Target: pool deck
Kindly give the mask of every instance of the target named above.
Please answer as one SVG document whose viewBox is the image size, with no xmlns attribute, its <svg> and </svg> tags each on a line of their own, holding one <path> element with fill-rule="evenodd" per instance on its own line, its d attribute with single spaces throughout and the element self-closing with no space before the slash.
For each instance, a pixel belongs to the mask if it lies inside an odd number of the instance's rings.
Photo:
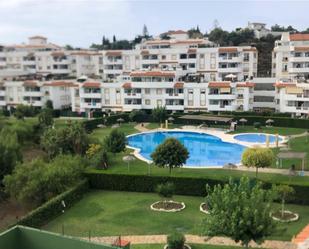
<svg viewBox="0 0 309 249">
<path fill-rule="evenodd" d="M 266 144 L 262 143 L 253 143 L 240 141 L 234 138 L 236 135 L 243 134 L 247 133 L 232 134 L 228 134 L 226 130 L 222 129 L 206 128 L 199 128 L 195 126 L 183 126 L 182 129 L 177 128 L 175 129 L 167 129 L 161 128 L 150 130 L 145 130 L 139 133 L 133 134 L 126 137 L 134 136 L 138 134 L 151 133 L 161 131 L 161 132 L 168 131 L 194 132 L 202 134 L 207 134 L 215 136 L 219 138 L 224 142 L 232 143 L 241 145 L 249 148 L 256 147 L 262 147 L 266 148 Z M 128 146 L 126 147 L 134 150 L 133 155 L 137 158 L 149 164 L 153 162 L 147 159 L 140 154 L 140 149 L 134 147 Z M 204 166 L 182 166 L 185 168 L 195 168 L 199 169 L 204 168 L 223 168 L 223 166 L 218 166 L 206 165 Z M 282 136 L 278 136 L 283 140 L 279 142 L 278 147 L 282 147 L 286 146 L 287 138 Z M 277 144 L 273 143 L 269 143 L 269 148 L 275 148 Z M 241 164 L 235 164 L 239 167 L 236 168 L 240 170 L 245 170 Z"/>
</svg>

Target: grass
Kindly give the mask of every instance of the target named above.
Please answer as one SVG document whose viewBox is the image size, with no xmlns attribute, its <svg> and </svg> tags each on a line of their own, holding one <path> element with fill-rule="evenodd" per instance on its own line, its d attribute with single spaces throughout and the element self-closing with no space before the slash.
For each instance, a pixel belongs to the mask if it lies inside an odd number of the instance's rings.
<svg viewBox="0 0 309 249">
<path fill-rule="evenodd" d="M 161 125 L 158 123 L 148 123 L 150 124 L 146 125 L 146 128 L 151 129 L 156 129 L 161 128 Z M 168 127 L 170 129 L 179 128 L 184 125 L 182 124 L 169 124 Z M 165 124 L 163 124 L 164 126 L 165 128 Z"/>
<path fill-rule="evenodd" d="M 94 191 L 89 193 L 79 202 L 60 216 L 42 228 L 47 230 L 60 233 L 64 224 L 65 234 L 76 236 L 86 236 L 90 230 L 93 236 L 136 235 L 169 234 L 176 230 L 180 231 L 186 234 L 201 234 L 201 226 L 203 219 L 208 217 L 199 211 L 199 206 L 203 199 L 202 197 L 182 196 L 176 196 L 172 199 L 185 202 L 186 207 L 183 211 L 174 213 L 167 213 L 151 211 L 149 206 L 154 202 L 160 200 L 158 194 L 147 193 L 123 192 L 103 191 Z M 291 205 L 286 205 L 286 209 L 300 214 L 300 220 L 296 222 L 285 224 L 280 224 L 277 232 L 267 239 L 285 240 L 289 240 L 303 228 L 309 221 L 309 210 L 308 206 Z M 274 205 L 279 208 L 278 204 Z"/>
</svg>

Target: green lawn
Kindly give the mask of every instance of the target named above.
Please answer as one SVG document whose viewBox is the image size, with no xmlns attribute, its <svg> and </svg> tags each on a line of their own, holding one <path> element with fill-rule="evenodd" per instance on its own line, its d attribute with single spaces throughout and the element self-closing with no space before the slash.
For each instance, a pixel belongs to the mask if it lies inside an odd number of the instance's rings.
<svg viewBox="0 0 309 249">
<path fill-rule="evenodd" d="M 146 125 L 146 128 L 151 129 L 156 129 L 161 128 L 161 125 L 158 123 L 148 123 L 150 124 Z M 170 129 L 179 128 L 184 125 L 182 124 L 169 124 L 168 127 Z M 162 125 L 164 125 L 163 127 L 165 128 L 165 123 Z"/>
<path fill-rule="evenodd" d="M 176 230 L 180 231 L 187 234 L 200 234 L 202 220 L 208 216 L 199 211 L 199 206 L 203 199 L 202 197 L 180 196 L 174 196 L 175 201 L 185 201 L 186 207 L 183 211 L 174 213 L 155 212 L 150 210 L 150 205 L 154 202 L 160 200 L 157 194 L 147 193 L 123 192 L 101 191 L 94 191 L 89 193 L 79 202 L 63 214 L 42 228 L 44 229 L 60 233 L 63 225 L 65 230 L 65 234 L 76 236 L 87 236 L 88 232 L 91 231 L 92 236 L 125 235 L 162 234 L 168 234 Z M 289 240 L 305 226 L 309 221 L 309 206 L 287 205 L 287 209 L 300 213 L 300 221 L 292 223 L 280 225 L 278 231 L 269 238 L 280 240 Z"/>
<path fill-rule="evenodd" d="M 90 136 L 94 139 L 99 139 L 97 140 L 101 141 L 105 138 L 104 137 L 108 135 L 113 128 L 110 126 L 103 128 L 98 128 L 93 131 Z M 121 124 L 119 128 L 116 129 L 118 129 L 124 133 L 126 135 L 127 135 L 139 132 L 134 128 L 136 125 L 136 123 L 123 123 L 125 124 Z"/>
</svg>

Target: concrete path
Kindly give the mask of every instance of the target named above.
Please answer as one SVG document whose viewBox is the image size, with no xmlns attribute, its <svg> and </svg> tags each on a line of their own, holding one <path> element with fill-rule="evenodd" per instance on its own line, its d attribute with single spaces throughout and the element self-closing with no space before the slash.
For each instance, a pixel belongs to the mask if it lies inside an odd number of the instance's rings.
<svg viewBox="0 0 309 249">
<path fill-rule="evenodd" d="M 149 129 L 145 127 L 150 123 L 140 123 L 138 124 L 134 127 L 134 128 L 139 131 L 142 132 L 149 131 Z"/>
<path fill-rule="evenodd" d="M 215 245 L 236 246 L 240 246 L 240 243 L 236 243 L 232 240 L 228 238 L 224 237 L 213 237 L 211 238 L 194 235 L 186 235 L 186 242 L 189 244 L 208 244 Z M 167 239 L 167 235 L 135 235 L 131 236 L 121 236 L 121 240 L 129 241 L 133 244 L 165 244 Z M 262 245 L 258 245 L 255 243 L 250 243 L 251 247 L 261 248 L 278 249 L 297 249 L 297 245 L 291 242 L 287 241 L 282 241 L 266 240 Z M 90 241 L 101 243 L 109 244 L 113 244 L 119 237 L 115 236 L 109 236 L 105 237 L 92 237 Z"/>
</svg>

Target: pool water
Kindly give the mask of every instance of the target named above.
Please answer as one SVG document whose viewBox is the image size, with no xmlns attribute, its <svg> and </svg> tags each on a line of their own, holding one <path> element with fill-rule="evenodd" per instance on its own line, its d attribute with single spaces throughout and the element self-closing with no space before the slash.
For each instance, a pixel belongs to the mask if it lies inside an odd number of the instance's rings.
<svg viewBox="0 0 309 249">
<path fill-rule="evenodd" d="M 164 132 L 154 132 L 137 134 L 128 137 L 128 145 L 132 147 L 140 149 L 140 155 L 151 161 L 151 154 L 159 144 L 161 144 L 166 138 L 173 137 L 179 140 L 189 151 L 189 157 L 185 165 L 186 166 L 203 167 L 222 166 L 228 163 L 238 164 L 241 160 L 242 151 L 246 148 L 241 145 L 233 143 L 224 142 L 218 137 L 203 133 L 176 131 L 168 131 Z"/>
<path fill-rule="evenodd" d="M 269 135 L 269 142 L 271 143 L 275 143 L 276 141 L 276 136 L 274 135 L 259 133 L 245 133 L 247 134 L 242 134 L 234 136 L 234 140 L 235 139 L 239 141 L 253 143 L 266 143 L 266 135 Z M 282 139 L 279 135 L 279 142 L 283 141 L 282 140 Z"/>
</svg>

